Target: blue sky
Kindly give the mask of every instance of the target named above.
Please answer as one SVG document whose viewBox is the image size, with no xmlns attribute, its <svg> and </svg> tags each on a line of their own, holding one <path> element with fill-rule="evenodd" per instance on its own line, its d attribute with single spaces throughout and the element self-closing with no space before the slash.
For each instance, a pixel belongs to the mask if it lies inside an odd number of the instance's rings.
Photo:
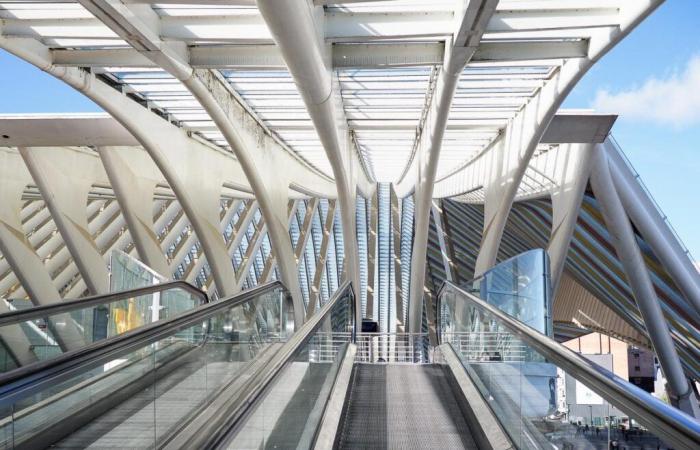
<svg viewBox="0 0 700 450">
<path fill-rule="evenodd" d="M 613 129 L 614 135 L 694 256 L 700 259 L 700 155 L 700 12 L 700 0 L 669 0 L 590 70 L 564 103 L 565 108 L 597 108 L 605 112 L 623 112 Z M 0 113 L 37 112 L 88 112 L 101 110 L 94 103 L 48 75 L 0 50 Z"/>
</svg>

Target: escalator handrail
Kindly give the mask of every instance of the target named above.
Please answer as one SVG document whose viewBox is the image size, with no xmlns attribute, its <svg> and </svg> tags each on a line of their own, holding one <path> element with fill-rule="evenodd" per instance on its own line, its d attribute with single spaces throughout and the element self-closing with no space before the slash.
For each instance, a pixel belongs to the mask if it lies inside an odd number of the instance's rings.
<svg viewBox="0 0 700 450">
<path fill-rule="evenodd" d="M 200 304 L 209 303 L 209 297 L 204 291 L 185 281 L 178 280 L 133 289 L 100 295 L 91 296 L 73 300 L 63 301 L 45 305 L 37 306 L 24 310 L 17 310 L 0 314 L 0 327 L 13 324 L 17 324 L 37 319 L 44 318 L 56 315 L 86 308 L 114 302 L 125 299 L 146 295 L 157 292 L 161 292 L 173 289 L 181 289 L 194 295 L 200 299 Z"/>
<path fill-rule="evenodd" d="M 189 436 L 186 448 L 216 448 L 220 446 L 230 430 L 236 429 L 247 418 L 247 413 L 253 410 L 268 388 L 275 379 L 292 360 L 298 350 L 308 343 L 322 325 L 324 320 L 330 314 L 337 302 L 341 300 L 348 292 L 354 296 L 352 284 L 349 280 L 345 280 L 338 288 L 330 299 L 291 336 L 276 353 L 272 359 L 241 389 L 242 393 L 237 396 L 237 402 L 226 415 L 221 415 L 222 421 L 204 423 L 194 434 Z M 355 322 L 355 303 L 354 298 L 350 303 L 353 330 L 351 339 L 354 343 L 357 326 Z"/>
<path fill-rule="evenodd" d="M 444 281 L 437 294 L 437 327 L 439 340 L 441 327 L 440 321 L 443 292 L 448 287 L 453 289 L 467 301 L 495 318 L 523 341 L 553 363 L 572 375 L 610 403 L 664 439 L 678 448 L 700 448 L 700 422 L 617 376 L 595 363 L 585 358 L 479 298 L 448 281 Z"/>
<path fill-rule="evenodd" d="M 282 288 L 284 292 L 288 292 L 280 281 L 275 281 L 242 292 L 229 298 L 207 303 L 164 320 L 158 321 L 121 334 L 98 341 L 84 347 L 64 353 L 54 358 L 34 363 L 0 374 L 0 410 L 4 410 L 19 400 L 43 389 L 48 385 L 56 384 L 77 374 L 87 366 L 95 367 L 167 337 L 180 330 L 198 324 L 222 311 L 235 307 L 276 288 Z"/>
</svg>

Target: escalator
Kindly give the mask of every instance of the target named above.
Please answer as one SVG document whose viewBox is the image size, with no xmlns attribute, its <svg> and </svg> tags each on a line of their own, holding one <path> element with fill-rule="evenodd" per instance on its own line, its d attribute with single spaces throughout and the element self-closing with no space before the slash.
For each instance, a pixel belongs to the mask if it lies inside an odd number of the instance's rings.
<svg viewBox="0 0 700 450">
<path fill-rule="evenodd" d="M 235 390 L 265 364 L 293 331 L 291 302 L 283 286 L 275 282 L 217 302 L 207 303 L 66 352 L 54 358 L 28 365 L 0 375 L 0 448 L 149 448 L 163 444 L 175 436 L 185 423 L 194 418 L 220 395 Z"/>
<path fill-rule="evenodd" d="M 700 423 L 571 351 L 493 306 L 447 282 L 438 296 L 438 345 L 432 348 L 430 361 L 419 363 L 368 362 L 355 356 L 361 352 L 353 342 L 362 340 L 343 341 L 342 327 L 308 328 L 297 333 L 298 345 L 288 348 L 287 363 L 272 371 L 269 381 L 260 382 L 261 393 L 250 399 L 245 414 L 240 415 L 214 447 L 219 448 L 416 449 L 427 448 L 508 449 L 603 449 L 614 445 L 611 438 L 581 433 L 557 411 L 556 378 L 568 377 L 590 389 L 645 427 L 654 438 L 655 449 L 700 449 Z M 335 352 L 323 352 L 323 346 L 338 348 Z M 389 354 L 399 347 L 387 344 Z"/>
<path fill-rule="evenodd" d="M 346 280 L 316 314 L 292 332 L 292 306 L 280 283 L 264 286 L 101 341 L 76 351 L 0 375 L 0 441 L 2 448 L 150 448 L 183 449 L 199 448 L 276 449 L 382 448 L 581 449 L 608 448 L 609 442 L 576 433 L 571 424 L 556 414 L 547 381 L 563 373 L 586 386 L 659 437 L 659 448 L 700 449 L 700 426 L 696 421 L 572 352 L 491 305 L 447 282 L 438 295 L 438 345 L 430 348 L 430 359 L 419 363 L 369 363 L 358 357 L 353 288 Z"/>
</svg>

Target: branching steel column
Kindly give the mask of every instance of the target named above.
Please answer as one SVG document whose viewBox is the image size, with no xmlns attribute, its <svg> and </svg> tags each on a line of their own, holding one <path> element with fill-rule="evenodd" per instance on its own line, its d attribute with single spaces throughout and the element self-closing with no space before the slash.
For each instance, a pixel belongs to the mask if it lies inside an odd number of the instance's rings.
<svg viewBox="0 0 700 450">
<path fill-rule="evenodd" d="M 210 182 L 214 177 L 199 178 L 198 184 L 188 184 L 183 173 L 186 168 L 190 172 L 192 168 L 173 165 L 173 160 L 188 161 L 191 165 L 200 164 L 200 158 L 206 156 L 211 158 L 215 150 L 188 137 L 185 131 L 158 117 L 148 110 L 99 80 L 92 74 L 76 68 L 57 67 L 53 65 L 50 52 L 45 46 L 32 39 L 11 39 L 0 36 L 0 47 L 31 63 L 65 82 L 87 96 L 107 111 L 135 136 L 147 151 L 169 184 L 188 217 L 203 246 L 216 280 L 217 287 L 222 294 L 234 293 L 234 272 L 226 253 L 222 237 L 217 229 L 218 222 L 207 215 L 207 209 L 194 194 L 201 193 L 201 197 L 207 198 L 207 193 L 201 192 L 201 181 Z M 219 164 L 212 165 L 210 169 L 225 169 L 227 165 L 232 167 L 231 178 L 236 180 L 236 162 L 220 154 L 221 159 Z M 199 158 L 192 158 L 193 153 L 197 153 Z M 218 202 L 218 191 L 215 198 Z"/>
<path fill-rule="evenodd" d="M 357 290 L 360 285 L 359 270 L 359 260 L 355 224 L 355 209 L 358 180 L 365 176 L 359 167 L 358 158 L 350 137 L 338 88 L 334 84 L 332 69 L 328 63 L 327 52 L 321 31 L 316 28 L 315 17 L 322 18 L 322 8 L 316 9 L 307 0 L 290 0 L 282 2 L 274 0 L 257 0 L 257 5 L 295 81 L 330 162 L 335 179 L 342 222 L 345 257 L 344 270 Z M 360 295 L 356 295 L 356 321 L 361 322 Z"/>
<path fill-rule="evenodd" d="M 675 402 L 680 409 L 695 417 L 700 417 L 700 411 L 697 400 L 686 378 L 664 315 L 653 286 L 649 272 L 637 243 L 633 229 L 619 197 L 612 178 L 610 164 L 604 146 L 599 144 L 595 148 L 591 181 L 594 193 L 601 207 L 604 219 L 614 247 L 624 270 L 649 336 L 669 384 L 671 395 L 675 397 Z"/>
<path fill-rule="evenodd" d="M 481 247 L 476 261 L 475 276 L 480 276 L 494 265 L 509 213 L 521 182 L 531 159 L 541 138 L 561 104 L 576 84 L 594 64 L 656 8 L 663 1 L 659 0 L 641 0 L 634 2 L 626 2 L 620 5 L 620 27 L 609 34 L 598 35 L 590 39 L 587 57 L 567 59 L 559 70 L 539 91 L 535 101 L 531 101 L 510 121 L 500 139 L 499 145 L 491 150 L 498 152 L 491 156 L 493 160 L 488 179 L 484 186 L 486 193 L 484 227 Z"/>
<path fill-rule="evenodd" d="M 29 296 L 33 304 L 39 306 L 60 302 L 61 298 L 48 272 L 26 237 L 22 226 L 20 217 L 22 193 L 31 179 L 18 153 L 7 150 L 0 150 L 0 167 L 3 173 L 0 177 L 0 250 Z M 55 337 L 63 351 L 78 348 L 84 344 L 84 339 L 70 317 L 61 317 L 60 321 L 66 321 L 63 327 L 56 327 L 53 320 L 49 324 Z M 27 364 L 36 360 L 23 332 L 16 330 L 8 330 L 7 335 L 2 334 L 9 339 L 8 344 L 13 355 L 20 363 Z"/>
</svg>

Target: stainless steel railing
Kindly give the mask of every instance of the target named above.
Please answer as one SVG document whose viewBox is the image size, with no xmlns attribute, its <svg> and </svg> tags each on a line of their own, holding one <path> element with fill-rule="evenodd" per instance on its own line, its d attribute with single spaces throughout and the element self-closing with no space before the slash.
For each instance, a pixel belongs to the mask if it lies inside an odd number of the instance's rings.
<svg viewBox="0 0 700 450">
<path fill-rule="evenodd" d="M 461 333 L 454 332 L 452 333 L 442 333 L 442 343 L 450 343 L 459 354 L 468 362 L 520 362 L 527 361 L 531 354 L 525 344 L 510 333 L 493 332 Z"/>
<path fill-rule="evenodd" d="M 432 349 L 429 345 L 428 333 L 358 333 L 356 337 L 357 352 L 356 355 L 356 362 L 363 363 L 397 363 L 426 364 L 432 362 Z"/>
</svg>

